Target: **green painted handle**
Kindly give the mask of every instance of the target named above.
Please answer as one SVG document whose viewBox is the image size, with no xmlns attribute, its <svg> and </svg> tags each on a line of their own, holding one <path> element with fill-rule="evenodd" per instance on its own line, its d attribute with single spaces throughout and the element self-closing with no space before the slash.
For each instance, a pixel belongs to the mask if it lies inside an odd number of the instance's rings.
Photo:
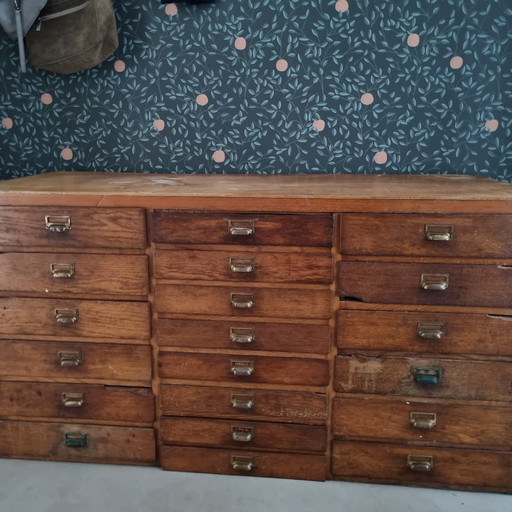
<svg viewBox="0 0 512 512">
<path fill-rule="evenodd" d="M 74 432 L 68 432 L 64 434 L 64 440 L 66 447 L 76 448 L 87 447 L 88 441 L 88 434 L 84 433 Z"/>
<path fill-rule="evenodd" d="M 437 367 L 413 367 L 412 372 L 414 381 L 419 384 L 438 384 L 441 380 L 441 368 Z"/>
</svg>

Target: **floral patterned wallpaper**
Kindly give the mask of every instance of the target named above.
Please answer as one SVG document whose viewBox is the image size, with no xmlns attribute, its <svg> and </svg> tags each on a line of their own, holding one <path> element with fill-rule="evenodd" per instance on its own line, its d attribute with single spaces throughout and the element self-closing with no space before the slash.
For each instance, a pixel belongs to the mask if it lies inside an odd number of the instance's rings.
<svg viewBox="0 0 512 512">
<path fill-rule="evenodd" d="M 226 173 L 452 173 L 479 175 L 512 182 L 512 5 L 510 0 L 217 0 L 215 4 L 191 5 L 184 3 L 161 5 L 159 0 L 114 0 L 121 45 L 114 55 L 97 68 L 64 77 L 30 67 L 27 74 L 19 75 L 16 46 L 3 32 L 0 36 L 0 174 L 1 179 L 57 170 L 102 170 L 119 172 Z"/>
</svg>

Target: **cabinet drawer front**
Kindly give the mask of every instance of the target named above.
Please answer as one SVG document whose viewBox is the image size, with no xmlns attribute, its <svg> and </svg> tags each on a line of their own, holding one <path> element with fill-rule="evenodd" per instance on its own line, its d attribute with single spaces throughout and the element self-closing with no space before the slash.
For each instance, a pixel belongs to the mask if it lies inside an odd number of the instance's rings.
<svg viewBox="0 0 512 512">
<path fill-rule="evenodd" d="M 11 421 L 0 421 L 0 457 L 7 457 L 37 459 L 57 461 L 104 463 L 114 464 L 155 465 L 155 443 L 153 429 L 72 424 Z"/>
<path fill-rule="evenodd" d="M 512 215 L 468 215 L 462 216 L 450 215 L 356 214 L 342 214 L 341 249 L 342 254 L 361 255 L 385 255 L 462 257 L 489 258 L 495 257 L 510 258 L 512 254 Z"/>
<path fill-rule="evenodd" d="M 142 385 L 151 385 L 151 352 L 149 346 L 133 345 L 31 341 L 33 342 L 20 341 L 0 340 L 0 375 L 11 378 L 32 379 L 45 378 L 73 380 L 88 380 L 133 382 Z"/>
<path fill-rule="evenodd" d="M 318 455 L 306 455 L 225 450 L 202 448 L 162 446 L 160 453 L 161 457 L 160 461 L 163 469 L 174 471 L 183 471 L 232 475 L 299 479 L 308 480 L 326 480 L 326 457 Z"/>
<path fill-rule="evenodd" d="M 22 335 L 31 337 L 38 336 L 51 336 L 60 339 L 86 338 L 108 340 L 120 339 L 143 340 L 149 341 L 149 307 L 147 303 L 139 302 L 93 301 L 74 299 L 61 300 L 41 299 L 0 298 L 0 336 Z"/>
<path fill-rule="evenodd" d="M 324 394 L 302 391 L 283 391 L 248 388 L 228 388 L 178 385 L 161 385 L 161 406 L 163 415 L 192 416 L 208 416 L 220 418 L 228 418 L 268 420 L 309 424 L 323 424 L 327 418 L 327 400 Z"/>
<path fill-rule="evenodd" d="M 512 303 L 512 266 L 471 265 L 435 264 L 344 262 L 341 266 L 339 287 L 341 298 L 349 297 L 365 302 L 407 304 L 479 306 L 486 307 L 510 307 Z"/>
<path fill-rule="evenodd" d="M 420 352 L 434 354 L 476 354 L 500 356 L 512 356 L 512 316 L 487 315 L 483 314 L 462 314 L 442 312 L 430 313 L 344 310 L 338 313 L 338 327 L 337 344 L 340 350 L 349 353 L 362 350 Z"/>
<path fill-rule="evenodd" d="M 187 314 L 204 314 L 247 317 L 256 316 L 295 318 L 314 318 L 329 319 L 331 314 L 331 291 L 327 289 L 316 290 L 312 289 L 303 290 L 284 288 L 244 288 L 233 286 L 227 287 L 219 286 L 173 285 L 158 285 L 155 290 L 155 308 L 158 313 Z"/>
<path fill-rule="evenodd" d="M 325 452 L 327 444 L 325 427 L 321 426 L 283 424 L 263 422 L 248 422 L 237 420 L 212 420 L 208 419 L 167 417 L 161 419 L 160 424 L 161 443 L 165 444 L 184 445 L 192 445 L 219 448 L 252 449 L 265 449 L 292 452 Z"/>
<path fill-rule="evenodd" d="M 155 255 L 155 278 L 167 279 L 221 280 L 225 281 L 246 282 L 259 281 L 263 282 L 330 283 L 332 279 L 332 258 L 330 254 L 324 253 L 268 253 L 245 252 L 238 249 L 230 251 L 178 250 L 156 250 Z"/>
<path fill-rule="evenodd" d="M 335 389 L 340 392 L 396 395 L 426 397 L 452 398 L 481 400 L 510 401 L 512 376 L 512 363 L 505 363 L 474 361 L 463 361 L 429 358 L 414 358 L 338 356 L 335 365 Z"/>
<path fill-rule="evenodd" d="M 106 386 L 76 383 L 58 384 L 44 383 L 0 382 L 0 410 L 3 418 L 59 418 L 76 419 L 84 421 L 108 421 L 114 423 L 127 423 L 135 425 L 151 425 L 154 417 L 153 395 L 150 388 Z"/>
<path fill-rule="evenodd" d="M 331 245 L 333 230 L 333 221 L 332 216 L 327 214 L 282 215 L 221 213 L 200 213 L 176 212 L 161 210 L 154 212 L 152 219 L 152 238 L 154 242 L 161 243 L 222 244 L 305 246 L 327 247 Z"/>
<path fill-rule="evenodd" d="M 65 296 L 111 296 L 146 297 L 148 290 L 148 273 L 146 256 L 75 254 L 60 253 L 56 254 L 38 253 L 5 253 L 0 255 L 0 267 L 5 270 L 0 275 L 0 289 L 2 294 L 11 293 L 23 293 Z"/>
<path fill-rule="evenodd" d="M 5 207 L 0 210 L 0 246 L 78 247 L 128 249 L 126 248 L 141 249 L 146 248 L 145 223 L 144 210 L 131 208 L 88 208 L 66 207 Z"/>
<path fill-rule="evenodd" d="M 378 440 L 396 442 L 418 442 L 438 445 L 461 444 L 504 450 L 512 450 L 512 432 L 510 428 L 512 421 L 512 407 L 502 407 L 447 404 L 441 402 L 384 400 L 350 399 L 336 398 L 334 402 L 333 421 L 334 435 L 347 440 Z"/>
<path fill-rule="evenodd" d="M 237 383 L 265 383 L 313 386 L 326 386 L 329 382 L 329 374 L 328 361 L 319 359 L 309 359 L 285 357 L 266 357 L 231 354 L 203 354 L 160 352 L 158 360 L 160 378 L 191 380 L 221 381 Z"/>
<path fill-rule="evenodd" d="M 437 487 L 460 488 L 471 490 L 478 490 L 512 492 L 512 454 L 505 452 L 419 447 L 388 444 L 334 442 L 333 453 L 332 472 L 336 477 L 373 482 L 420 485 Z M 429 464 L 431 461 L 434 467 L 429 471 L 419 471 L 423 464 Z M 409 465 L 415 468 L 410 470 Z"/>
<path fill-rule="evenodd" d="M 162 346 L 234 350 L 234 349 L 271 351 L 326 354 L 330 344 L 331 328 L 327 325 L 263 323 L 232 321 L 189 320 L 175 319 L 157 319 L 156 324 L 156 336 L 158 344 Z"/>
</svg>

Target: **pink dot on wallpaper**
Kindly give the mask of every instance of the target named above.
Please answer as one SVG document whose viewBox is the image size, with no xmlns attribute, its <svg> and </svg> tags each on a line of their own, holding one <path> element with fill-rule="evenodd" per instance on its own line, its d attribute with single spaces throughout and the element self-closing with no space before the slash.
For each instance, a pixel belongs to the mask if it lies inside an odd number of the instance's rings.
<svg viewBox="0 0 512 512">
<path fill-rule="evenodd" d="M 246 49 L 247 43 L 246 39 L 243 37 L 238 37 L 235 41 L 234 45 L 237 50 L 242 50 Z"/>
<path fill-rule="evenodd" d="M 45 93 L 41 95 L 41 102 L 46 105 L 50 105 L 53 101 L 51 94 L 47 93 Z"/>
<path fill-rule="evenodd" d="M 74 157 L 73 152 L 70 148 L 64 148 L 61 152 L 61 158 L 65 160 L 70 160 Z"/>
<path fill-rule="evenodd" d="M 375 152 L 374 159 L 375 163 L 380 164 L 384 164 L 387 162 L 388 158 L 388 156 L 386 152 L 384 151 L 380 151 L 376 153 Z"/>
<path fill-rule="evenodd" d="M 450 67 L 453 69 L 460 69 L 463 65 L 463 59 L 459 56 L 454 56 L 450 61 Z"/>
<path fill-rule="evenodd" d="M 116 62 L 115 60 L 114 67 L 115 71 L 120 72 L 124 72 L 126 68 L 126 65 L 124 61 L 122 60 L 117 60 Z"/>
<path fill-rule="evenodd" d="M 283 59 L 279 59 L 276 63 L 276 69 L 281 72 L 283 72 L 287 70 L 289 65 L 288 64 L 287 60 Z"/>
<path fill-rule="evenodd" d="M 165 8 L 165 13 L 168 15 L 173 16 L 177 14 L 178 12 L 178 8 L 175 3 L 169 3 L 171 4 L 167 4 Z"/>
<path fill-rule="evenodd" d="M 2 121 L 2 127 L 6 129 L 11 129 L 13 126 L 13 120 L 10 118 L 3 118 Z"/>
<path fill-rule="evenodd" d="M 313 121 L 313 129 L 320 132 L 324 130 L 326 125 L 325 121 L 321 119 L 316 119 L 318 120 Z"/>
<path fill-rule="evenodd" d="M 420 37 L 419 35 L 415 33 L 412 33 L 408 36 L 407 41 L 407 45 L 410 47 L 416 47 L 419 45 L 420 41 Z"/>
<path fill-rule="evenodd" d="M 160 119 L 158 119 L 153 121 L 153 126 L 155 130 L 160 131 L 164 130 L 165 126 L 165 121 Z"/>
<path fill-rule="evenodd" d="M 222 150 L 218 150 L 213 153 L 213 160 L 218 163 L 221 163 L 225 161 L 226 157 L 226 155 L 224 151 Z"/>
<path fill-rule="evenodd" d="M 373 94 L 369 93 L 366 93 L 362 95 L 360 99 L 361 103 L 365 105 L 369 105 L 373 103 L 374 102 L 374 98 Z"/>
<path fill-rule="evenodd" d="M 196 97 L 196 101 L 198 105 L 203 106 L 207 105 L 209 101 L 209 99 L 207 95 L 205 94 L 200 94 Z"/>
<path fill-rule="evenodd" d="M 485 129 L 488 131 L 493 132 L 497 130 L 499 126 L 499 121 L 495 119 L 490 119 L 492 120 L 487 120 L 485 124 Z"/>
<path fill-rule="evenodd" d="M 349 9 L 349 5 L 347 0 L 338 0 L 335 5 L 335 9 L 339 12 L 345 12 Z"/>
</svg>

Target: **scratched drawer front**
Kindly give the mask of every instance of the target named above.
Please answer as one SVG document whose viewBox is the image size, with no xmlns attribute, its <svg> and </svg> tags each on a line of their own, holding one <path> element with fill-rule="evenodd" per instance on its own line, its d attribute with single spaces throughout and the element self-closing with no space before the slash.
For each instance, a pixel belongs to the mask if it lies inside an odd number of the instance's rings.
<svg viewBox="0 0 512 512">
<path fill-rule="evenodd" d="M 331 245 L 333 236 L 333 217 L 327 214 L 297 215 L 238 214 L 230 213 L 202 213 L 176 212 L 161 210 L 153 212 L 152 221 L 152 241 L 159 243 L 222 244 L 234 244 L 286 246 L 310 246 L 327 247 Z"/>
<path fill-rule="evenodd" d="M 0 211 L 0 246 L 78 247 L 95 248 L 142 249 L 146 247 L 145 224 L 144 210 L 129 208 L 95 208 L 59 207 L 3 207 Z"/>
<path fill-rule="evenodd" d="M 42 383 L 0 382 L 0 409 L 2 418 L 56 418 L 79 419 L 83 421 L 106 421 L 114 423 L 121 422 L 136 424 L 152 425 L 154 416 L 153 396 L 150 388 L 106 386 L 75 383 L 64 384 Z"/>
<path fill-rule="evenodd" d="M 295 425 L 264 422 L 249 422 L 237 420 L 218 420 L 191 418 L 166 417 L 160 420 L 160 435 L 162 444 L 185 445 L 191 445 L 218 448 L 253 449 L 265 449 L 292 452 L 324 452 L 327 446 L 326 431 L 324 426 L 300 425 Z"/>
<path fill-rule="evenodd" d="M 348 353 L 362 350 L 420 352 L 434 354 L 477 354 L 499 356 L 512 356 L 512 316 L 484 314 L 462 314 L 442 312 L 398 312 L 343 310 L 338 313 L 338 326 L 337 343 L 339 350 Z"/>
<path fill-rule="evenodd" d="M 157 313 L 190 314 L 203 314 L 246 317 L 256 316 L 298 318 L 310 318 L 329 319 L 331 314 L 331 291 L 327 289 L 312 289 L 302 290 L 291 288 L 246 288 L 232 286 L 160 285 L 155 288 L 155 306 Z"/>
<path fill-rule="evenodd" d="M 434 264 L 345 262 L 341 264 L 339 287 L 341 297 L 354 298 L 363 302 L 407 304 L 479 306 L 486 307 L 509 307 L 512 303 L 512 266 L 472 265 Z"/>
<path fill-rule="evenodd" d="M 39 253 L 5 253 L 0 255 L 0 266 L 4 270 L 0 275 L 0 289 L 2 294 L 17 293 L 43 294 L 47 296 L 129 296 L 146 297 L 148 290 L 147 256 L 117 255 L 74 254 L 59 253 L 55 254 Z"/>
<path fill-rule="evenodd" d="M 329 374 L 328 361 L 319 359 L 312 359 L 285 357 L 266 357 L 231 354 L 204 354 L 160 352 L 158 360 L 160 378 L 187 380 L 196 380 L 219 381 L 242 383 L 262 383 L 285 384 L 312 386 L 326 386 L 329 382 Z"/>
<path fill-rule="evenodd" d="M 335 366 L 335 390 L 340 392 L 391 395 L 501 401 L 510 402 L 510 382 L 512 382 L 512 363 L 506 363 L 475 361 L 467 361 L 427 358 L 375 357 L 351 356 L 337 356 Z"/>
<path fill-rule="evenodd" d="M 30 337 L 41 336 L 50 336 L 63 339 L 86 338 L 105 340 L 126 339 L 149 342 L 149 308 L 146 302 L 91 301 L 75 299 L 58 300 L 48 299 L 0 298 L 0 336 L 22 335 Z"/>
<path fill-rule="evenodd" d="M 269 420 L 309 424 L 323 424 L 327 418 L 327 402 L 325 394 L 305 391 L 284 391 L 248 388 L 232 388 L 174 385 L 162 385 L 160 398 L 163 415 L 188 416 L 204 416 L 222 418 Z"/>
<path fill-rule="evenodd" d="M 234 350 L 234 349 L 288 352 L 325 354 L 329 351 L 331 331 L 329 325 L 316 325 L 295 323 L 291 324 L 282 323 L 261 323 L 242 321 L 219 321 L 201 320 L 160 319 L 156 320 L 156 338 L 159 345 L 163 347 L 179 347 Z"/>
<path fill-rule="evenodd" d="M 468 215 L 462 216 L 450 215 L 356 214 L 342 214 L 341 249 L 342 254 L 361 255 L 381 255 L 432 256 L 490 258 L 497 257 L 510 258 L 512 254 L 512 215 Z"/>
<path fill-rule="evenodd" d="M 377 440 L 397 442 L 414 442 L 437 445 L 468 445 L 505 450 L 512 450 L 512 432 L 510 428 L 512 421 L 512 407 L 479 406 L 426 401 L 380 400 L 338 398 L 334 400 L 333 427 L 335 436 L 347 440 Z"/>
<path fill-rule="evenodd" d="M 3 377 L 28 379 L 35 380 L 39 378 L 90 380 L 109 381 L 131 381 L 143 385 L 151 385 L 151 353 L 149 345 L 127 345 L 99 343 L 82 343 L 2 340 L 0 344 L 0 373 Z"/>
<path fill-rule="evenodd" d="M 279 252 L 251 253 L 238 250 L 227 251 L 181 250 L 164 251 L 158 249 L 155 253 L 155 277 L 162 279 L 174 279 L 217 280 L 243 282 L 259 281 L 266 282 L 330 283 L 332 279 L 332 256 L 327 253 L 291 253 Z"/>
<path fill-rule="evenodd" d="M 489 491 L 512 492 L 512 453 L 508 452 L 405 446 L 391 444 L 335 442 L 333 448 L 332 471 L 335 477 L 353 480 L 359 480 L 383 483 L 390 483 Z M 429 467 L 431 470 L 421 470 Z"/>
<path fill-rule="evenodd" d="M 38 422 L 8 421 L 0 421 L 0 457 L 37 459 L 57 461 L 82 462 L 139 465 L 155 465 L 155 445 L 154 432 L 152 428 L 141 428 L 102 426 L 83 424 L 42 423 Z"/>
<path fill-rule="evenodd" d="M 326 457 L 318 455 L 311 455 L 238 451 L 234 450 L 222 450 L 203 448 L 162 446 L 160 453 L 160 461 L 163 469 L 168 470 L 246 476 L 251 476 L 313 480 L 325 480 L 327 470 Z"/>
</svg>

